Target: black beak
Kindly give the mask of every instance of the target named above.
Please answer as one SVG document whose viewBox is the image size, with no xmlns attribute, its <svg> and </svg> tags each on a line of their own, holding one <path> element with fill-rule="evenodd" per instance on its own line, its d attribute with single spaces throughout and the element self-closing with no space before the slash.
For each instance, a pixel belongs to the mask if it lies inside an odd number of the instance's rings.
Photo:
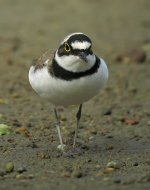
<svg viewBox="0 0 150 190">
<path fill-rule="evenodd" d="M 81 58 L 79 59 L 81 59 L 86 62 L 87 62 L 87 54 L 86 53 L 82 51 L 81 53 L 80 51 L 78 56 Z"/>
</svg>

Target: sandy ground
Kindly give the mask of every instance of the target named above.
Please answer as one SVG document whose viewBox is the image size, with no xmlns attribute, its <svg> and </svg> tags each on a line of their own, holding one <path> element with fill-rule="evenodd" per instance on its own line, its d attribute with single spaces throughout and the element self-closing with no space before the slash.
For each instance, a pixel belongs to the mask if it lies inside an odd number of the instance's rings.
<svg viewBox="0 0 150 190">
<path fill-rule="evenodd" d="M 150 43 L 150 0 L 145 0 L 127 1 L 119 0 L 109 1 L 105 0 L 95 1 L 83 0 L 59 2 L 61 1 L 39 0 L 22 1 L 18 0 L 6 0 L 0 2 L 0 119 L 0 123 L 5 124 L 11 127 L 15 133 L 8 135 L 0 136 L 0 190 L 18 189 L 35 189 L 39 190 L 58 189 L 64 190 L 87 189 L 119 189 L 150 189 L 150 145 L 149 141 L 150 137 L 150 100 L 149 91 L 150 61 L 149 57 Z M 89 35 L 93 41 L 93 48 L 97 55 L 101 56 L 107 61 L 110 74 L 109 82 L 105 90 L 84 105 L 83 114 L 79 131 L 79 137 L 80 141 L 77 148 L 73 150 L 71 145 L 75 126 L 75 114 L 78 107 L 71 107 L 62 111 L 61 123 L 63 136 L 68 148 L 64 155 L 56 148 L 58 144 L 58 139 L 54 125 L 54 117 L 52 107 L 49 103 L 41 100 L 34 92 L 31 88 L 28 81 L 28 71 L 30 63 L 48 49 L 55 50 L 61 40 L 70 32 L 82 31 Z M 117 62 L 115 57 L 121 53 L 134 48 L 145 49 L 148 58 L 142 63 L 137 63 L 125 58 L 123 62 Z M 14 167 L 10 172 L 6 172 L 9 161 Z"/>
</svg>

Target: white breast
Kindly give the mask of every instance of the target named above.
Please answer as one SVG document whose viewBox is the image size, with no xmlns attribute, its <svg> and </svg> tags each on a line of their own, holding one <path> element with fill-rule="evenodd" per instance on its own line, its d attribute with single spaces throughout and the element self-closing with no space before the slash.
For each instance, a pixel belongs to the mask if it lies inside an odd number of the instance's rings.
<svg viewBox="0 0 150 190">
<path fill-rule="evenodd" d="M 51 76 L 50 75 L 46 67 L 43 68 L 34 72 L 34 67 L 32 66 L 29 71 L 29 80 L 32 87 L 40 96 L 44 97 L 49 100 L 52 104 L 57 105 L 55 106 L 60 105 L 64 106 L 71 105 L 79 104 L 84 102 L 87 101 L 98 93 L 105 85 L 107 81 L 108 77 L 108 70 L 106 65 L 103 59 L 101 59 L 101 64 L 98 70 L 98 72 L 91 75 L 74 80 L 70 81 L 60 80 L 62 79 L 57 79 Z"/>
</svg>

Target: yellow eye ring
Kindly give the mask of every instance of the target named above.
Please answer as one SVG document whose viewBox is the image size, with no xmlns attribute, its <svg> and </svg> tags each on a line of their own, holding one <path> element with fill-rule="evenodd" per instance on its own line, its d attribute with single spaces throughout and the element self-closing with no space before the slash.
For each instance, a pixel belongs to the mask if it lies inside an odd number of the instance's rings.
<svg viewBox="0 0 150 190">
<path fill-rule="evenodd" d="M 65 43 L 65 48 L 64 48 L 66 52 L 70 52 L 71 50 L 71 49 L 68 43 Z"/>
</svg>

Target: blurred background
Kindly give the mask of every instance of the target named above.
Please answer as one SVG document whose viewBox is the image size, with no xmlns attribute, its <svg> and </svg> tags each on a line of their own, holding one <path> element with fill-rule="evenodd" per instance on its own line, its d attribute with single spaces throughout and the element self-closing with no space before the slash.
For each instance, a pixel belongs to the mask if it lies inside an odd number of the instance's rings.
<svg viewBox="0 0 150 190">
<path fill-rule="evenodd" d="M 10 173 L 7 177 L 0 172 L 0 176 L 1 181 L 0 187 L 7 189 L 13 185 L 17 187 L 43 188 L 56 187 L 60 185 L 61 189 L 66 189 L 67 185 L 73 189 L 79 184 L 83 187 L 86 183 L 88 189 L 98 188 L 103 186 L 107 189 L 119 184 L 128 184 L 129 190 L 131 187 L 137 189 L 138 185 L 149 187 L 147 183 L 149 179 L 149 152 L 150 148 L 149 144 L 150 132 L 149 109 L 150 95 L 149 80 L 150 72 L 149 68 L 150 64 L 150 0 L 71 0 L 62 1 L 56 0 L 0 0 L 0 125 L 7 125 L 18 134 L 11 137 L 3 134 L 0 139 L 0 171 L 7 161 L 12 161 L 15 167 L 15 172 Z M 82 32 L 88 35 L 93 41 L 93 50 L 99 56 L 104 58 L 108 65 L 110 76 L 107 87 L 97 96 L 84 105 L 84 112 L 79 135 L 89 148 L 85 150 L 84 154 L 74 159 L 64 159 L 60 156 L 55 148 L 58 141 L 56 132 L 54 126 L 54 117 L 50 105 L 46 102 L 42 102 L 40 98 L 34 93 L 29 84 L 28 79 L 28 71 L 33 59 L 36 59 L 49 49 L 53 51 L 57 48 L 65 36 L 73 32 Z M 75 124 L 74 119 L 76 108 L 68 108 L 62 117 L 62 129 L 65 139 L 71 138 L 74 130 Z M 17 170 L 23 164 L 26 166 L 25 181 L 26 186 L 16 180 Z M 116 172 L 105 171 L 107 163 L 111 160 L 118 160 L 122 163 L 118 170 L 110 170 Z M 75 175 L 75 179 L 71 178 L 73 174 L 64 173 L 74 169 L 67 170 L 66 166 L 70 166 L 74 165 L 78 164 L 82 175 Z M 82 181 L 76 181 L 77 176 L 83 176 Z M 71 179 L 65 183 L 66 176 Z M 35 178 L 34 183 L 31 178 Z"/>
<path fill-rule="evenodd" d="M 3 87 L 0 92 L 2 97 L 4 95 L 10 97 L 10 93 L 15 94 L 16 98 L 22 92 L 29 94 L 31 91 L 28 81 L 28 71 L 32 61 L 40 56 L 49 49 L 53 52 L 59 45 L 66 35 L 73 32 L 83 32 L 92 38 L 94 52 L 105 59 L 110 69 L 110 79 L 108 88 L 122 88 L 119 94 L 125 92 L 122 87 L 129 85 L 134 88 L 139 84 L 142 89 L 142 81 L 145 79 L 134 80 L 134 78 L 132 83 L 129 78 L 132 72 L 137 76 L 135 69 L 145 69 L 144 66 L 140 68 L 138 63 L 150 62 L 150 12 L 150 1 L 148 0 L 125 1 L 121 0 L 115 0 L 111 2 L 108 0 L 80 0 L 82 1 L 67 0 L 63 2 L 48 0 L 32 0 L 28 1 L 12 0 L 0 0 L 0 62 L 1 66 L 0 70 L 1 82 L 2 87 L 7 82 L 7 86 Z M 119 77 L 116 75 L 121 75 L 122 79 L 116 81 L 111 79 Z M 121 65 L 118 63 L 126 63 Z M 144 83 L 148 85 L 148 81 Z"/>
<path fill-rule="evenodd" d="M 20 46 L 18 51 L 19 55 L 25 56 L 32 59 L 32 57 L 37 56 L 43 51 L 50 48 L 55 49 L 63 38 L 70 33 L 78 31 L 84 32 L 92 38 L 95 50 L 101 55 L 104 50 L 106 51 L 111 49 L 115 51 L 125 48 L 137 47 L 142 43 L 149 40 L 149 29 L 150 25 L 149 14 L 150 5 L 149 0 L 140 0 L 132 1 L 114 0 L 112 3 L 108 0 L 92 0 L 94 1 L 86 0 L 78 1 L 68 0 L 64 1 L 40 0 L 23 1 L 15 0 L 6 0 L 4 1 L 0 0 L 0 24 L 1 46 L 1 51 L 5 51 L 11 45 L 8 39 L 16 41 L 16 38 Z"/>
</svg>

